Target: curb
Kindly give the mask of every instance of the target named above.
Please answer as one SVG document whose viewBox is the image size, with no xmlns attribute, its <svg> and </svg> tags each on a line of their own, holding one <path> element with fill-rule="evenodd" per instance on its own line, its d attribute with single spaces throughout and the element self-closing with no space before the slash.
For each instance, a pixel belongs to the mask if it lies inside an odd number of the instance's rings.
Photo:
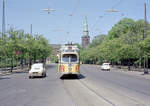
<svg viewBox="0 0 150 106">
<path fill-rule="evenodd" d="M 149 70 L 149 74 L 145 74 L 144 76 L 144 72 L 140 71 L 142 72 L 138 71 L 137 72 L 135 71 L 121 70 L 122 71 L 115 70 L 115 69 L 114 67 L 112 71 L 117 72 L 121 72 L 128 75 L 139 77 L 147 79 L 150 79 L 150 72 Z"/>
<path fill-rule="evenodd" d="M 9 72 L 7 73 L 0 73 L 0 76 L 12 75 L 10 74 L 13 74 Z"/>
<path fill-rule="evenodd" d="M 0 71 L 0 76 L 13 75 L 11 74 L 21 73 L 29 72 L 26 70 L 22 71 L 18 70 L 13 70 L 12 72 L 8 71 Z"/>
</svg>

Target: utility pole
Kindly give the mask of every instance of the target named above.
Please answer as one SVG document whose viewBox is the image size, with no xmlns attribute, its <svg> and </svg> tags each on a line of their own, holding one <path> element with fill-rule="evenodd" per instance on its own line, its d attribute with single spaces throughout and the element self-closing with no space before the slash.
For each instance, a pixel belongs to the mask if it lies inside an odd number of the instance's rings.
<svg viewBox="0 0 150 106">
<path fill-rule="evenodd" d="M 144 3 L 144 32 L 143 41 L 147 36 L 147 9 L 146 11 L 147 7 L 146 9 L 146 3 Z M 148 58 L 146 53 L 144 49 L 144 74 L 148 74 Z"/>
<path fill-rule="evenodd" d="M 30 50 L 29 55 L 29 69 L 31 69 L 32 61 L 32 57 L 31 59 L 32 54 Z M 32 23 L 30 26 L 30 35 L 32 38 Z"/>
<path fill-rule="evenodd" d="M 30 33 L 32 37 L 32 23 L 30 27 Z"/>
<path fill-rule="evenodd" d="M 2 21 L 2 37 L 5 33 L 5 0 L 3 0 L 3 8 Z"/>
<path fill-rule="evenodd" d="M 1 37 L 3 41 L 2 45 L 5 45 L 6 41 L 5 43 L 5 0 L 3 0 L 3 1 L 2 5 L 3 3 L 2 10 L 2 36 Z M 3 48 L 2 59 L 3 61 L 1 62 L 5 64 L 4 67 L 6 68 L 6 57 L 5 52 L 6 48 L 5 47 Z"/>
</svg>

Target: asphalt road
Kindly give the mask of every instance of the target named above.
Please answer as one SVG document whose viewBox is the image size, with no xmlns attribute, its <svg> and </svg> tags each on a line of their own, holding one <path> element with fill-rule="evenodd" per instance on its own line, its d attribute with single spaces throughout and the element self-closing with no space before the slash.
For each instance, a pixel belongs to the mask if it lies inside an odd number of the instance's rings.
<svg viewBox="0 0 150 106">
<path fill-rule="evenodd" d="M 145 79 L 145 78 L 132 75 L 125 74 L 121 72 L 112 71 L 108 72 L 109 71 L 102 71 L 99 66 L 91 65 L 81 65 L 81 75 L 79 79 L 77 79 L 72 77 L 68 77 L 63 80 L 59 80 L 59 74 L 57 70 L 57 65 L 55 64 L 50 64 L 52 65 L 47 65 L 46 70 L 47 68 L 47 76 L 46 78 L 42 78 L 28 79 L 28 73 L 19 73 L 11 75 L 4 76 L 0 76 L 0 106 L 150 106 L 150 79 Z"/>
</svg>

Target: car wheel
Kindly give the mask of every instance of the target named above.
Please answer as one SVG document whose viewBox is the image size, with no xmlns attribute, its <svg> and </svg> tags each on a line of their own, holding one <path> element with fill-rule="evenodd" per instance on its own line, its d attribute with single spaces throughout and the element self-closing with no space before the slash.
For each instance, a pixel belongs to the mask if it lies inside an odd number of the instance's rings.
<svg viewBox="0 0 150 106">
<path fill-rule="evenodd" d="M 46 74 L 43 73 L 42 76 L 42 78 L 46 77 Z"/>
<path fill-rule="evenodd" d="M 29 76 L 29 79 L 33 79 L 33 76 Z"/>
<path fill-rule="evenodd" d="M 45 78 L 46 76 L 46 72 L 44 76 Z"/>
</svg>

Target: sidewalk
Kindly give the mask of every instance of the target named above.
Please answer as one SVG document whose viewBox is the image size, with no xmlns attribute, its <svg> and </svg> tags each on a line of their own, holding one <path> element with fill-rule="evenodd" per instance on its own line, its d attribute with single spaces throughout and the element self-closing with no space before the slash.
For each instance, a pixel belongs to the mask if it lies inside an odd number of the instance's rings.
<svg viewBox="0 0 150 106">
<path fill-rule="evenodd" d="M 121 72 L 122 72 L 126 74 L 139 77 L 143 78 L 150 79 L 150 70 L 148 74 L 144 74 L 144 73 L 142 68 L 140 71 L 135 71 L 135 70 L 131 68 L 130 72 L 128 69 L 120 69 L 116 67 L 112 67 L 112 70 L 110 71 Z"/>
<path fill-rule="evenodd" d="M 8 72 L 4 71 L 0 71 L 0 76 L 11 75 L 13 73 L 11 73 L 7 71 Z"/>
<path fill-rule="evenodd" d="M 19 66 L 19 68 L 14 68 L 12 72 L 11 73 L 9 69 L 5 71 L 0 70 L 2 71 L 0 71 L 0 76 L 10 75 L 16 73 L 21 73 L 28 72 L 29 68 L 28 70 L 28 67 L 24 67 L 22 70 Z"/>
</svg>

